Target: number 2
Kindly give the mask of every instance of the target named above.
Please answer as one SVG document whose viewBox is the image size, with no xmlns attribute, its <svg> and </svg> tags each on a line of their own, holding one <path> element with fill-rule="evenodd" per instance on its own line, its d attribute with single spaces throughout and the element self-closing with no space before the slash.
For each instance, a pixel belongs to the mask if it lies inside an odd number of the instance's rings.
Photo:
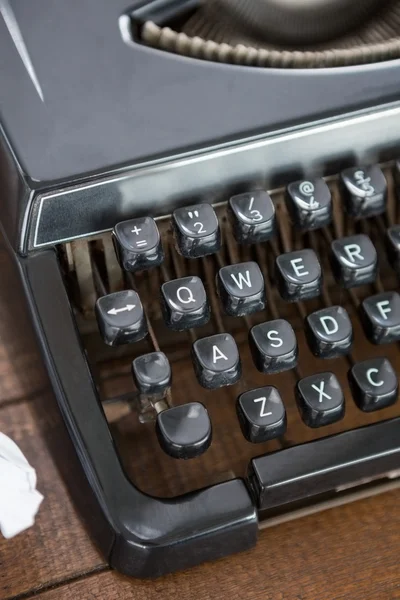
<svg viewBox="0 0 400 600">
<path fill-rule="evenodd" d="M 199 226 L 199 230 L 198 228 L 197 233 L 206 233 L 206 229 L 205 231 L 203 223 L 199 222 L 195 222 L 193 225 L 194 229 L 195 228 L 198 226 Z"/>
</svg>

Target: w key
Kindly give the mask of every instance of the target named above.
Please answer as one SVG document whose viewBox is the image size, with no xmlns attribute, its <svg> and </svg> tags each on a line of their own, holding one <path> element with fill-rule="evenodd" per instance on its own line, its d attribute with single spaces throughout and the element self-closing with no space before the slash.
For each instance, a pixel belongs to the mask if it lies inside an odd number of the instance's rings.
<svg viewBox="0 0 400 600">
<path fill-rule="evenodd" d="M 245 262 L 221 268 L 217 276 L 217 281 L 218 293 L 223 304 L 224 311 L 231 316 L 242 316 L 265 309 L 265 289 L 263 276 L 257 262 Z"/>
</svg>

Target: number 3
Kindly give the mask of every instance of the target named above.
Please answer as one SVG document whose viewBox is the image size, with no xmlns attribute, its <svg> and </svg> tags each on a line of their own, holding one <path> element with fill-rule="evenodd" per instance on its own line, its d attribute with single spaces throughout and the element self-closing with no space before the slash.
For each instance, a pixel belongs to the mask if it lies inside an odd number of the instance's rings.
<svg viewBox="0 0 400 600">
<path fill-rule="evenodd" d="M 250 211 L 251 216 L 253 220 L 257 222 L 262 220 L 263 218 L 261 214 L 258 210 L 254 209 Z"/>
</svg>

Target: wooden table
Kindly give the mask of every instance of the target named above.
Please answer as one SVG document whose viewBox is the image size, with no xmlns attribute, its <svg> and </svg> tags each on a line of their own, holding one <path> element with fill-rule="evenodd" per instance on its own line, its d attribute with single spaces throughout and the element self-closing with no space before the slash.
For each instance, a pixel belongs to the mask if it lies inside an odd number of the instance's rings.
<svg viewBox="0 0 400 600">
<path fill-rule="evenodd" d="M 15 283 L 4 253 L 0 251 L 0 266 L 2 294 L 0 305 L 0 430 L 16 441 L 38 473 L 38 487 L 45 497 L 34 527 L 11 540 L 0 540 L 0 600 L 35 598 L 42 600 L 130 599 L 141 600 L 211 600 L 227 598 L 261 600 L 382 600 L 400 598 L 400 491 L 393 491 L 262 531 L 258 545 L 253 550 L 154 581 L 129 580 L 110 570 L 92 544 L 75 510 L 46 445 L 43 432 L 51 423 L 41 405 L 47 392 L 42 367 L 33 348 L 19 337 L 26 325 L 22 317 L 16 321 L 10 312 L 11 303 L 15 314 L 24 314 L 24 309 L 15 303 L 12 293 Z"/>
</svg>

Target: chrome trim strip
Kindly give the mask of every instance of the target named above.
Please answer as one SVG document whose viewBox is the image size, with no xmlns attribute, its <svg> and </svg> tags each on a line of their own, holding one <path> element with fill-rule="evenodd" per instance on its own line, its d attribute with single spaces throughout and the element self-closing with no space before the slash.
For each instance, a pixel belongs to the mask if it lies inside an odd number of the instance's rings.
<svg viewBox="0 0 400 600">
<path fill-rule="evenodd" d="M 327 174 L 327 164 L 333 161 L 351 164 L 377 161 L 384 150 L 392 149 L 392 159 L 400 149 L 400 102 L 381 108 L 367 111 L 275 133 L 267 136 L 204 151 L 142 164 L 113 176 L 37 196 L 34 202 L 30 231 L 29 247 L 33 249 L 40 248 L 83 237 L 100 234 L 111 229 L 115 222 L 143 214 L 161 215 L 193 199 L 212 202 L 221 202 L 233 190 L 261 187 L 268 190 L 284 174 L 294 170 L 306 176 Z M 47 219 L 47 228 L 51 227 L 52 236 L 44 238 L 44 212 Z M 64 199 L 52 206 L 55 199 Z"/>
</svg>

